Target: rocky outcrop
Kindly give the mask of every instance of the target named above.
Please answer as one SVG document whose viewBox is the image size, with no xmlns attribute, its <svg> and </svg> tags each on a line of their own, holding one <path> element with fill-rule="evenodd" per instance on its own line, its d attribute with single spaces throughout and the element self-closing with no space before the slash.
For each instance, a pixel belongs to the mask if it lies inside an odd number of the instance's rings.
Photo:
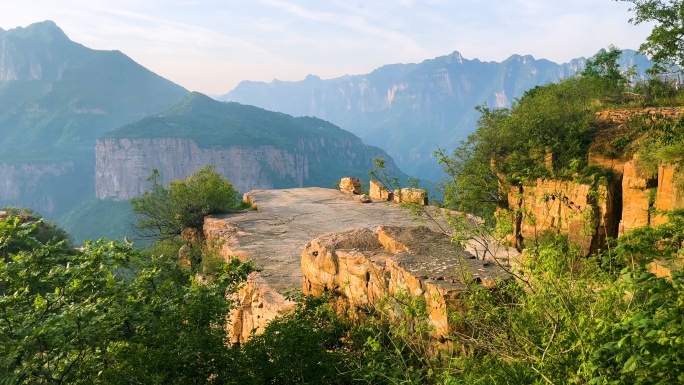
<svg viewBox="0 0 684 385">
<path fill-rule="evenodd" d="M 652 181 L 640 168 L 638 158 L 636 158 L 624 164 L 623 170 L 622 189 L 623 202 L 619 233 L 621 235 L 635 228 L 645 226 L 650 224 L 650 210 L 653 204 L 650 194 L 657 193 L 657 188 Z"/>
<path fill-rule="evenodd" d="M 662 224 L 667 218 L 661 212 L 684 208 L 684 192 L 682 188 L 684 174 L 677 165 L 664 163 L 659 165 L 657 176 L 650 176 L 636 154 L 629 157 L 622 152 L 610 157 L 602 153 L 602 147 L 612 139 L 618 138 L 629 131 L 625 123 L 642 115 L 651 120 L 662 118 L 684 118 L 684 107 L 652 107 L 650 108 L 606 110 L 596 114 L 600 129 L 589 151 L 588 164 L 612 171 L 612 176 L 601 183 L 584 184 L 571 181 L 550 180 L 538 179 L 535 183 L 519 186 L 501 186 L 501 193 L 508 196 L 497 215 L 501 220 L 511 221 L 513 232 L 508 239 L 522 250 L 525 240 L 532 241 L 546 232 L 567 234 L 570 241 L 581 246 L 584 252 L 588 253 L 604 247 L 607 237 L 616 237 L 638 227 Z M 505 175 L 500 175 L 500 180 L 506 180 Z M 496 162 L 492 162 L 492 167 L 496 168 Z"/>
<path fill-rule="evenodd" d="M 647 117 L 650 119 L 655 119 L 659 117 L 674 118 L 679 118 L 684 116 L 684 107 L 649 107 L 645 108 L 608 109 L 601 111 L 596 114 L 597 119 L 603 124 L 612 124 L 616 125 L 623 124 L 637 117 Z"/>
<path fill-rule="evenodd" d="M 659 165 L 658 178 L 658 184 L 656 198 L 654 204 L 654 208 L 658 211 L 667 211 L 684 208 L 684 191 L 682 188 L 682 183 L 684 178 L 684 174 L 678 170 L 676 165 L 663 163 Z M 657 213 L 651 220 L 651 224 L 656 225 L 666 222 L 666 216 Z"/>
<path fill-rule="evenodd" d="M 419 298 L 425 301 L 429 321 L 432 327 L 432 337 L 443 341 L 448 338 L 450 326 L 447 309 L 458 308 L 458 295 L 464 291 L 470 283 L 483 284 L 489 287 L 495 287 L 497 280 L 504 279 L 508 276 L 501 268 L 489 262 L 475 259 L 473 255 L 453 244 L 449 236 L 421 227 L 380 226 L 375 232 L 365 228 L 355 228 L 342 232 L 326 234 L 318 237 L 308 244 L 302 254 L 303 290 L 305 294 L 322 295 L 328 292 L 340 294 L 341 304 L 346 313 L 355 316 L 358 311 L 366 311 L 381 299 L 404 298 Z M 393 316 L 400 319 L 402 313 L 398 311 Z"/>
<path fill-rule="evenodd" d="M 606 185 L 584 184 L 568 181 L 538 179 L 534 184 L 510 187 L 506 207 L 496 214 L 501 220 L 512 221 L 513 233 L 508 239 L 522 249 L 524 240 L 533 241 L 547 232 L 567 234 L 570 242 L 581 246 L 585 254 L 595 251 L 605 246 L 605 242 L 608 237 L 616 237 L 638 227 L 661 224 L 666 221 L 666 217 L 654 210 L 666 211 L 684 208 L 684 194 L 681 190 L 681 172 L 673 164 L 660 164 L 658 178 L 651 178 L 640 167 L 639 160 L 636 158 L 624 163 L 615 177 L 619 178 Z"/>
<path fill-rule="evenodd" d="M 514 186 L 508 196 L 508 214 L 498 214 L 502 220 L 502 215 L 506 215 L 506 220 L 511 221 L 513 225 L 514 238 L 533 241 L 548 232 L 568 234 L 569 242 L 580 245 L 585 254 L 596 250 L 604 244 L 607 236 L 613 235 L 611 230 L 615 227 L 614 207 L 614 198 L 611 191 L 604 186 L 591 187 L 591 185 L 565 181 L 538 179 L 535 184 L 519 186 Z M 525 247 L 519 244 L 519 248 Z"/>
<path fill-rule="evenodd" d="M 233 296 L 236 306 L 230 313 L 229 318 L 231 321 L 228 326 L 228 332 L 231 343 L 238 344 L 246 342 L 252 335 L 262 333 L 265 328 L 271 320 L 296 306 L 294 302 L 286 298 L 284 294 L 275 290 L 261 280 L 258 274 L 254 273 L 248 277 L 246 284 L 241 287 Z"/>
<path fill-rule="evenodd" d="M 357 195 L 361 193 L 361 181 L 357 178 L 346 177 L 341 179 L 339 186 L 341 191 L 346 194 Z"/>
<path fill-rule="evenodd" d="M 118 200 L 129 199 L 140 195 L 150 187 L 146 179 L 156 168 L 160 173 L 163 184 L 167 184 L 172 180 L 184 178 L 208 164 L 213 165 L 215 170 L 230 181 L 240 191 L 248 191 L 256 188 L 267 189 L 279 184 L 300 188 L 309 177 L 308 157 L 304 154 L 296 154 L 270 146 L 213 148 L 209 149 L 199 148 L 192 140 L 177 138 L 158 138 L 156 139 L 102 139 L 97 142 L 95 180 L 96 194 L 99 199 L 113 198 Z"/>
<path fill-rule="evenodd" d="M 288 310 L 293 304 L 285 299 L 285 293 L 301 289 L 304 276 L 302 270 L 302 250 L 318 236 L 330 233 L 341 233 L 353 228 L 361 234 L 372 234 L 372 247 L 378 247 L 382 233 L 376 236 L 372 233 L 382 225 L 414 227 L 423 224 L 428 229 L 440 232 L 439 218 L 435 221 L 424 215 L 414 219 L 410 211 L 393 204 L 376 202 L 360 205 L 354 196 L 345 194 L 337 190 L 317 188 L 297 188 L 283 190 L 255 191 L 245 194 L 244 199 L 257 209 L 230 215 L 210 217 L 205 218 L 204 231 L 207 240 L 219 245 L 220 253 L 225 259 L 235 256 L 243 260 L 251 259 L 261 271 L 250 276 L 248 284 L 237 294 L 238 306 L 231 318 L 230 339 L 234 342 L 242 342 L 249 338 L 253 330 L 258 331 L 277 314 Z M 438 288 L 443 284 L 459 285 L 451 281 L 451 265 L 434 262 L 435 271 L 431 273 L 414 273 L 436 278 L 430 281 Z M 408 278 L 414 268 L 401 261 L 409 261 L 399 258 L 396 263 L 397 268 L 406 271 L 400 275 L 398 270 L 394 277 L 398 280 L 400 276 L 408 280 L 417 278 Z M 442 251 L 436 248 L 424 250 L 430 252 L 434 261 L 442 261 L 439 256 Z M 410 254 L 422 250 L 407 244 Z M 388 246 L 388 250 L 398 250 L 398 245 Z M 484 279 L 488 274 L 475 270 Z M 450 245 L 449 250 L 461 251 Z M 340 246 L 351 241 L 339 241 Z M 458 255 L 473 255 L 467 251 Z M 315 274 L 324 274 L 322 270 Z M 362 287 L 354 291 L 363 291 Z M 392 287 L 400 288 L 398 284 Z"/>
</svg>

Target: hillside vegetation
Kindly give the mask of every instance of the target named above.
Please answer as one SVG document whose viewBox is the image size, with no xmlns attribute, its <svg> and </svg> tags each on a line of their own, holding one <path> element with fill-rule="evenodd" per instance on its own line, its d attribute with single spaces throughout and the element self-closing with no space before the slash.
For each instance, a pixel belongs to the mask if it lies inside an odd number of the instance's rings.
<svg viewBox="0 0 684 385">
<path fill-rule="evenodd" d="M 451 310 L 449 335 L 439 341 L 431 340 L 427 303 L 404 293 L 394 293 L 396 301 L 380 300 L 362 312 L 360 321 L 336 313 L 334 293 L 322 298 L 298 298 L 296 309 L 273 320 L 264 332 L 241 345 L 229 345 L 226 340 L 226 313 L 238 305 L 231 296 L 254 268 L 251 264 L 217 258 L 216 244 L 206 243 L 200 228 L 203 216 L 241 209 L 232 184 L 209 168 L 166 186 L 153 176 L 153 190 L 132 202 L 139 227 L 156 242 L 145 250 L 135 250 L 128 244 L 85 241 L 82 247 L 70 247 L 64 233 L 32 212 L 10 208 L 0 222 L 0 379 L 9 384 L 59 383 L 232 384 L 593 384 L 684 384 L 684 270 L 679 266 L 684 258 L 684 207 L 665 212 L 666 222 L 634 229 L 607 243 L 606 247 L 587 256 L 563 234 L 544 233 L 527 246 L 519 260 L 488 260 L 508 270 L 514 276 L 486 290 L 470 276 Z M 620 51 L 611 48 L 597 56 L 580 76 L 530 90 L 509 109 L 482 108 L 477 130 L 453 155 L 437 154 L 452 179 L 444 182 L 445 207 L 483 216 L 486 220 L 467 227 L 468 216 L 456 214 L 449 218 L 454 242 L 475 238 L 485 246 L 501 237 L 494 213 L 506 194 L 501 184 L 526 184 L 537 178 L 586 181 L 594 185 L 603 184 L 615 175 L 589 163 L 590 144 L 603 132 L 595 119 L 597 110 L 613 107 L 681 104 L 683 91 L 658 77 L 635 86 L 615 63 Z M 683 169 L 683 120 L 651 117 L 629 120 L 620 134 L 603 138 L 601 154 L 608 159 L 637 154 L 650 174 L 661 161 Z M 638 22 L 655 20 L 657 24 L 647 49 L 680 47 L 681 39 L 681 24 L 683 1 L 633 0 Z M 654 271 L 652 262 L 674 262 L 670 271 Z M 659 52 L 681 66 L 684 56 Z"/>
<path fill-rule="evenodd" d="M 510 108 L 492 109 L 484 105 L 478 108 L 482 114 L 478 122 L 478 128 L 451 156 L 440 150 L 436 154 L 451 179 L 444 185 L 447 204 L 461 211 L 472 212 L 491 221 L 496 210 L 507 197 L 501 195 L 501 185 L 534 183 L 537 178 L 543 178 L 605 184 L 612 176 L 611 171 L 589 164 L 589 153 L 593 143 L 601 143 L 601 155 L 607 158 L 631 157 L 635 153 L 651 165 L 649 173 L 657 175 L 657 164 L 661 161 L 680 161 L 682 156 L 675 155 L 684 142 L 684 136 L 679 119 L 643 116 L 626 123 L 618 133 L 601 130 L 603 123 L 596 112 L 617 107 L 621 108 L 681 105 L 684 101 L 684 94 L 671 82 L 657 77 L 632 84 L 628 73 L 622 72 L 617 64 L 620 51 L 614 47 L 599 54 L 581 75 L 560 82 L 534 88 L 528 92 Z"/>
<path fill-rule="evenodd" d="M 309 117 L 296 118 L 289 115 L 269 111 L 256 107 L 234 103 L 220 103 L 200 93 L 193 92 L 172 105 L 161 113 L 150 116 L 107 133 L 103 138 L 155 138 L 178 137 L 191 139 L 201 147 L 254 146 L 269 145 L 279 148 L 296 148 L 300 140 L 326 138 L 334 141 L 344 139 L 361 143 L 356 136 L 330 123 L 320 119 Z"/>
</svg>

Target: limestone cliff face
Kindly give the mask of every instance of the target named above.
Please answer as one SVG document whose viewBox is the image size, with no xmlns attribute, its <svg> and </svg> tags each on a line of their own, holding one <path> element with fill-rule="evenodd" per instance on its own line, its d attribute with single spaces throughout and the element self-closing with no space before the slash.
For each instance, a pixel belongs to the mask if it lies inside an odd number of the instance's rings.
<svg viewBox="0 0 684 385">
<path fill-rule="evenodd" d="M 570 242 L 580 245 L 585 253 L 595 251 L 604 246 L 607 237 L 616 237 L 638 227 L 663 224 L 667 218 L 657 212 L 684 208 L 684 192 L 681 187 L 684 174 L 675 164 L 660 163 L 657 176 L 649 176 L 637 155 L 627 159 L 623 154 L 611 160 L 590 149 L 589 164 L 613 171 L 612 180 L 606 185 L 594 186 L 568 181 L 538 179 L 533 183 L 521 186 L 503 186 L 503 192 L 508 191 L 507 207 L 497 213 L 513 223 L 513 233 L 509 239 L 522 249 L 524 240 L 533 240 L 548 231 L 567 234 Z M 598 120 L 609 126 L 617 127 L 637 117 L 652 121 L 661 117 L 676 118 L 684 117 L 684 107 L 652 107 L 650 108 L 605 110 L 596 115 Z"/>
<path fill-rule="evenodd" d="M 129 199 L 141 195 L 150 186 L 146 179 L 155 168 L 160 172 L 164 185 L 175 179 L 184 178 L 208 164 L 215 166 L 215 170 L 230 180 L 235 187 L 241 191 L 258 188 L 265 189 L 273 187 L 275 179 L 299 188 L 309 176 L 308 159 L 306 155 L 297 155 L 268 146 L 261 146 L 252 148 L 234 147 L 215 149 L 200 149 L 192 140 L 179 138 L 157 138 L 155 139 L 106 139 L 98 141 L 96 147 L 96 194 L 99 199 L 113 198 L 118 200 Z"/>
<path fill-rule="evenodd" d="M 375 232 L 362 228 L 349 229 L 343 232 L 321 235 L 308 244 L 302 253 L 303 290 L 304 294 L 321 295 L 327 292 L 339 293 L 338 305 L 353 317 L 357 316 L 357 311 L 367 309 L 383 299 L 407 297 L 424 299 L 433 337 L 442 340 L 448 339 L 450 328 L 447 309 L 460 309 L 458 295 L 467 289 L 465 276 L 491 288 L 497 285 L 497 280 L 506 279 L 507 275 L 501 268 L 483 260 L 478 260 L 473 256 L 452 243 L 449 236 L 419 227 L 380 226 Z M 402 318 L 401 312 L 397 311 L 391 317 Z"/>
<path fill-rule="evenodd" d="M 666 221 L 665 216 L 654 213 L 653 209 L 664 211 L 684 208 L 684 194 L 678 182 L 682 176 L 674 164 L 660 164 L 658 178 L 651 178 L 641 170 L 639 160 L 635 158 L 615 168 L 620 171 L 615 176 L 616 180 L 606 186 L 595 186 L 567 181 L 537 179 L 536 183 L 523 186 L 511 186 L 508 195 L 508 211 L 502 210 L 497 214 L 513 222 L 513 233 L 510 240 L 517 243 L 518 248 L 524 247 L 522 240 L 533 240 L 549 231 L 557 233 L 567 234 L 570 242 L 580 245 L 585 254 L 599 249 L 604 246 L 607 237 L 616 237 L 638 227 L 661 224 Z"/>
<path fill-rule="evenodd" d="M 614 236 L 614 229 L 619 218 L 615 218 L 615 202 L 614 193 L 611 189 L 601 186 L 593 189 L 591 185 L 565 181 L 538 179 L 534 184 L 512 187 L 508 197 L 508 208 L 513 211 L 507 218 L 513 222 L 513 232 L 518 242 L 518 247 L 522 249 L 521 240 L 533 240 L 544 235 L 548 231 L 567 234 L 570 242 L 580 245 L 584 253 L 595 251 L 604 245 L 607 236 Z"/>
<path fill-rule="evenodd" d="M 0 205 L 19 205 L 28 206 L 44 214 L 52 214 L 56 208 L 55 198 L 50 192 L 49 188 L 64 181 L 70 180 L 79 173 L 72 161 L 44 163 L 35 164 L 31 163 L 20 163 L 14 164 L 0 163 Z"/>
<path fill-rule="evenodd" d="M 333 140 L 324 138 L 299 140 L 294 149 L 280 149 L 272 146 L 201 148 L 192 140 L 180 138 L 149 138 L 145 139 L 102 139 L 97 142 L 96 151 L 95 185 L 97 198 L 102 199 L 112 198 L 118 200 L 128 199 L 141 195 L 150 186 L 146 179 L 155 168 L 160 172 L 164 185 L 172 180 L 186 177 L 206 165 L 213 165 L 216 171 L 228 179 L 240 191 L 259 189 L 298 187 L 315 184 L 331 186 L 338 175 L 328 175 L 332 166 L 367 170 L 372 168 L 372 159 L 382 154 L 375 148 L 358 144 L 346 139 Z M 391 163 L 391 171 L 398 171 Z"/>
</svg>

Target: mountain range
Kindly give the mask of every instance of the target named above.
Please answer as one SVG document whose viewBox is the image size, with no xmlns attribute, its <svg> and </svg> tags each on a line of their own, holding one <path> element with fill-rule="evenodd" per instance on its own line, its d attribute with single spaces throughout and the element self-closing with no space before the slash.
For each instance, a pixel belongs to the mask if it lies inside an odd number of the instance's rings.
<svg viewBox="0 0 684 385">
<path fill-rule="evenodd" d="M 103 51 L 93 50 L 71 41 L 55 23 L 47 21 L 5 31 L 0 29 L 0 206 L 11 205 L 31 207 L 53 218 L 63 215 L 94 195 L 95 141 L 103 133 L 158 111 L 187 94 L 187 90 L 153 73 L 118 51 Z"/>
<path fill-rule="evenodd" d="M 131 233 L 127 222 L 133 221 L 127 200 L 141 194 L 147 187 L 146 178 L 157 168 L 166 182 L 186 176 L 207 164 L 212 164 L 242 192 L 257 188 L 316 186 L 330 187 L 343 176 L 365 177 L 373 165 L 373 157 L 384 156 L 390 172 L 405 178 L 382 149 L 366 145 L 356 136 L 328 122 L 315 118 L 298 118 L 246 105 L 219 102 L 201 94 L 192 93 L 146 69 L 119 51 L 102 51 L 90 49 L 70 40 L 54 22 L 47 21 L 0 32 L 0 208 L 8 205 L 30 207 L 57 221 L 78 239 L 103 236 L 120 238 Z"/>
<path fill-rule="evenodd" d="M 164 183 L 186 176 L 211 163 L 217 172 L 228 178 L 238 190 L 244 192 L 254 189 L 265 189 L 315 186 L 332 187 L 343 175 L 366 179 L 368 170 L 373 168 L 373 159 L 379 157 L 386 159 L 386 172 L 405 180 L 409 177 L 399 171 L 392 160 L 383 150 L 365 144 L 356 136 L 330 123 L 317 118 L 292 116 L 242 104 L 220 102 L 200 93 L 192 92 L 160 113 L 150 116 L 107 133 L 97 141 L 95 184 L 97 197 L 101 199 L 129 199 L 140 195 L 148 188 L 146 178 L 157 168 Z"/>
<path fill-rule="evenodd" d="M 560 64 L 530 56 L 514 55 L 499 63 L 465 59 L 459 52 L 414 64 L 396 64 L 383 66 L 367 74 L 345 76 L 324 80 L 312 74 L 300 81 L 288 82 L 275 80 L 270 83 L 243 81 L 234 89 L 217 99 L 248 104 L 297 116 L 313 116 L 327 120 L 357 135 L 367 143 L 383 148 L 393 157 L 400 168 L 407 173 L 427 180 L 440 181 L 444 175 L 432 154 L 439 147 L 451 151 L 475 129 L 479 114 L 474 107 L 484 104 L 493 107 L 510 107 L 511 103 L 533 87 L 572 76 L 584 68 L 587 59 L 582 57 Z M 620 60 L 624 68 L 636 65 L 639 75 L 652 66 L 647 58 L 625 49 Z"/>
<path fill-rule="evenodd" d="M 402 170 L 428 181 L 437 181 L 443 175 L 431 153 L 439 146 L 451 150 L 474 129 L 478 114 L 473 107 L 483 104 L 505 108 L 531 87 L 571 76 L 584 67 L 587 59 L 581 58 L 562 64 L 515 55 L 500 63 L 465 59 L 457 52 L 420 63 L 386 65 L 366 75 L 349 75 L 327 80 L 311 75 L 298 82 L 242 82 L 220 102 L 198 93 L 192 93 L 146 69 L 119 51 L 96 51 L 70 40 L 55 23 L 48 21 L 0 32 L 0 207 L 8 205 L 31 207 L 56 220 L 79 238 L 96 234 L 119 237 L 126 234 L 125 222 L 132 220 L 126 200 L 142 193 L 147 188 L 146 177 L 157 168 L 165 181 L 183 177 L 210 163 L 243 192 L 253 188 L 279 188 L 305 186 L 329 187 L 342 176 L 364 177 L 378 155 L 384 157 L 389 172 L 406 179 Z M 646 58 L 625 50 L 622 65 L 638 65 L 642 71 L 650 66 Z"/>
</svg>

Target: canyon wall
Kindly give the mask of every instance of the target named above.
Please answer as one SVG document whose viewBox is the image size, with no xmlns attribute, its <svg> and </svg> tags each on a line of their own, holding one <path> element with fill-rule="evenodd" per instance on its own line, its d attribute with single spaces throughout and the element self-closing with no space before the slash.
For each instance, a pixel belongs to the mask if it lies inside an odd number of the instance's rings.
<svg viewBox="0 0 684 385">
<path fill-rule="evenodd" d="M 649 175 L 637 154 L 627 158 L 623 153 L 609 159 L 593 149 L 589 152 L 589 163 L 611 171 L 611 177 L 604 183 L 585 183 L 563 180 L 539 179 L 526 185 L 501 186 L 503 193 L 508 195 L 504 206 L 497 213 L 499 218 L 512 222 L 512 233 L 509 238 L 520 250 L 526 246 L 526 241 L 533 241 L 544 234 L 553 233 L 567 234 L 570 242 L 579 245 L 585 254 L 596 251 L 605 246 L 606 237 L 616 237 L 638 227 L 663 224 L 667 218 L 659 212 L 684 208 L 684 170 L 680 170 L 676 164 L 660 163 L 657 175 Z M 602 127 L 596 138 L 613 135 L 622 125 L 638 117 L 654 120 L 661 117 L 680 118 L 684 116 L 684 107 L 653 107 L 632 109 L 614 109 L 602 111 L 597 114 L 598 125 Z"/>
<path fill-rule="evenodd" d="M 45 215 L 54 214 L 61 208 L 68 206 L 74 200 L 93 191 L 87 187 L 92 181 L 92 177 L 85 177 L 83 173 L 89 171 L 75 161 L 61 161 L 57 162 L 23 163 L 0 163 L 0 205 L 29 207 Z M 64 191 L 70 191 L 69 194 L 59 193 Z"/>
<path fill-rule="evenodd" d="M 614 179 L 606 185 L 594 185 L 567 181 L 539 179 L 534 183 L 520 186 L 511 186 L 508 191 L 507 207 L 498 212 L 498 217 L 512 222 L 512 233 L 509 240 L 520 249 L 525 247 L 525 240 L 532 241 L 549 232 L 567 234 L 570 242 L 580 246 L 585 255 L 603 248 L 607 237 L 616 237 L 636 228 L 649 225 L 659 225 L 666 221 L 665 216 L 657 212 L 684 208 L 684 193 L 681 186 L 684 175 L 674 164 L 661 163 L 657 178 L 649 177 L 642 169 L 637 157 L 615 168 L 621 172 L 614 174 Z"/>
<path fill-rule="evenodd" d="M 384 154 L 379 149 L 346 139 L 313 138 L 306 140 L 299 140 L 294 148 L 284 149 L 266 145 L 248 147 L 242 146 L 201 148 L 193 140 L 181 138 L 153 138 L 131 139 L 99 139 L 96 146 L 95 187 L 97 198 L 121 200 L 137 197 L 149 188 L 150 184 L 146 179 L 156 168 L 161 175 L 163 184 L 188 176 L 206 165 L 213 165 L 215 170 L 231 181 L 236 189 L 243 192 L 255 189 L 288 188 L 315 185 L 332 186 L 337 179 L 338 171 L 361 174 L 373 168 L 373 159 Z M 394 174 L 400 172 L 389 159 L 387 171 Z"/>
<path fill-rule="evenodd" d="M 308 159 L 306 155 L 296 154 L 269 146 L 259 146 L 251 148 L 239 147 L 232 147 L 216 149 L 201 149 L 192 140 L 180 138 L 156 138 L 152 139 L 108 139 L 98 140 L 96 147 L 95 185 L 97 199 L 111 198 L 121 200 L 140 196 L 151 185 L 145 179 L 151 175 L 153 169 L 157 169 L 161 175 L 164 186 L 173 180 L 183 178 L 195 172 L 206 165 L 214 165 L 215 171 L 230 180 L 234 187 L 240 191 L 245 191 L 256 188 L 265 189 L 274 188 L 274 180 L 300 188 L 309 176 Z"/>
<path fill-rule="evenodd" d="M 505 215 L 512 223 L 513 236 L 510 240 L 517 240 L 517 247 L 522 250 L 524 240 L 534 240 L 545 235 L 549 232 L 567 234 L 570 242 L 579 245 L 585 255 L 604 246 L 607 237 L 614 236 L 614 230 L 619 219 L 615 217 L 615 199 L 613 190 L 604 186 L 593 187 L 588 184 L 556 180 L 538 179 L 536 183 L 522 186 L 512 186 L 508 195 L 508 211 L 500 211 L 498 215 L 500 219 Z"/>
</svg>

